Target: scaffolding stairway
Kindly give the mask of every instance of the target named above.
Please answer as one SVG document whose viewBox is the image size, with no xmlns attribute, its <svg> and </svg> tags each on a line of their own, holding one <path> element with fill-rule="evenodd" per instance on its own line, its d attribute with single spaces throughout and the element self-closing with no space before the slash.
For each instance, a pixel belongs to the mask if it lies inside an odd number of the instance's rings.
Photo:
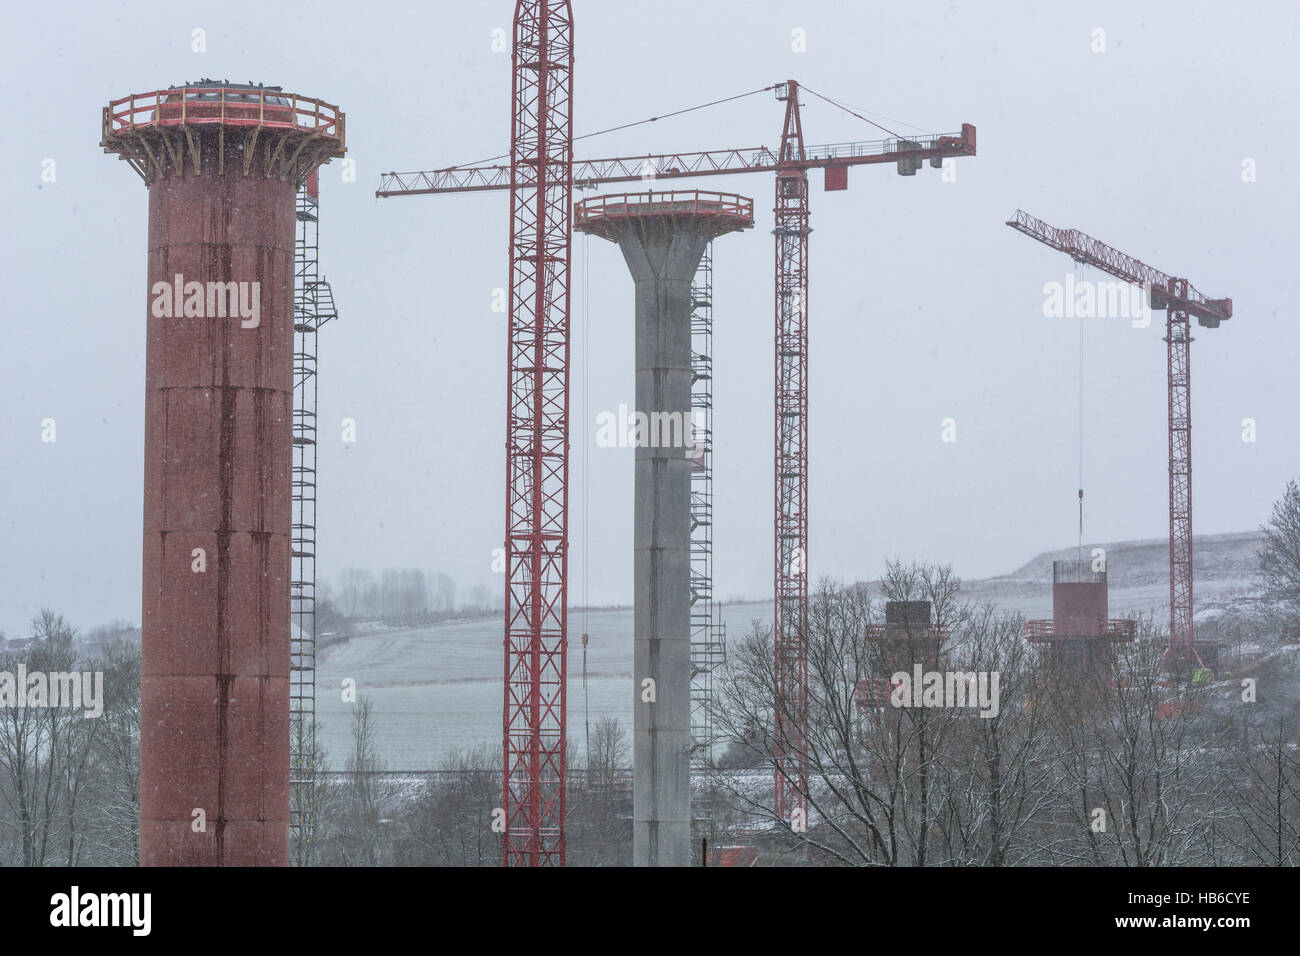
<svg viewBox="0 0 1300 956">
<path fill-rule="evenodd" d="M 712 479 L 713 450 L 712 361 L 712 243 L 708 243 L 692 285 L 691 343 L 692 359 L 692 428 L 696 453 L 692 460 L 690 488 L 690 632 L 691 680 L 690 697 L 691 763 L 693 770 L 705 770 L 713 763 L 713 672 L 725 662 L 725 628 L 712 595 L 713 500 Z M 712 830 L 712 805 L 706 796 L 693 795 L 692 815 L 696 828 L 706 835 Z"/>
<path fill-rule="evenodd" d="M 291 603 L 290 734 L 290 862 L 294 865 L 311 865 L 316 820 L 317 757 L 315 708 L 316 694 L 316 588 L 317 438 L 317 338 L 320 327 L 337 316 L 331 288 L 319 275 L 318 248 L 319 205 L 314 174 L 306 187 L 298 193 L 296 211 L 294 328 L 294 385 L 292 430 Z"/>
</svg>

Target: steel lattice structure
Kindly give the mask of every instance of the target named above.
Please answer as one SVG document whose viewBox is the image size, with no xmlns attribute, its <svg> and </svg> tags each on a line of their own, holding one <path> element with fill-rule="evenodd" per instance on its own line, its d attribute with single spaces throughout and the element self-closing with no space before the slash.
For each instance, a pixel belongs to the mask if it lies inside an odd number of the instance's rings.
<svg viewBox="0 0 1300 956">
<path fill-rule="evenodd" d="M 695 152 L 681 152 L 584 160 L 574 159 L 573 167 L 574 184 L 582 188 L 614 183 L 716 176 L 736 173 L 777 172 L 786 165 L 771 147 L 758 146 Z M 855 165 L 905 162 L 918 166 L 923 160 L 939 161 L 948 156 L 975 156 L 975 129 L 967 123 L 960 132 L 922 135 L 907 139 L 896 138 L 805 146 L 801 169 L 849 167 Z M 383 173 L 375 195 L 381 198 L 463 192 L 503 190 L 510 187 L 510 166 L 502 165 L 451 167 L 437 170 Z M 776 84 L 779 90 L 787 84 Z"/>
<path fill-rule="evenodd" d="M 568 439 L 571 204 L 573 28 L 568 0 L 518 0 L 514 19 L 512 132 L 510 178 L 510 260 L 507 418 L 503 771 L 503 865 L 563 865 L 566 798 L 566 722 Z"/>
<path fill-rule="evenodd" d="M 775 506 L 774 539 L 775 812 L 782 820 L 789 821 L 797 808 L 806 820 L 807 656 L 806 652 L 808 540 L 808 241 L 810 212 L 807 173 L 798 165 L 804 158 L 797 84 L 790 80 L 782 94 L 786 108 L 775 194 Z"/>
<path fill-rule="evenodd" d="M 691 325 L 693 434 L 698 454 L 692 463 L 690 501 L 691 674 L 691 703 L 692 767 L 707 768 L 712 763 L 713 719 L 712 675 L 725 661 L 725 625 L 716 619 L 712 594 L 713 562 L 713 426 L 712 279 L 713 245 L 711 241 L 701 259 L 691 288 L 692 306 Z"/>
<path fill-rule="evenodd" d="M 1167 354 L 1170 565 L 1170 644 L 1163 658 L 1194 661 L 1197 667 L 1205 666 L 1194 642 L 1193 607 L 1191 423 L 1190 390 L 1190 332 L 1189 313 L 1172 305 L 1167 309 L 1166 332 Z M 1185 299 L 1190 289 L 1186 279 L 1171 279 L 1167 284 L 1171 293 Z"/>
<path fill-rule="evenodd" d="M 780 646 L 778 654 L 778 711 L 776 739 L 778 749 L 777 802 L 786 821 L 792 808 L 806 808 L 801 757 L 806 719 L 807 671 L 804 638 L 807 610 L 807 352 L 808 170 L 823 169 L 827 190 L 846 190 L 849 166 L 895 164 L 900 175 L 913 176 L 925 161 L 938 168 L 946 157 L 976 156 L 976 128 L 965 123 L 959 132 L 805 147 L 799 118 L 798 85 L 790 81 L 776 85 L 778 99 L 786 101 L 786 119 L 780 148 L 736 148 L 569 161 L 571 183 L 584 187 L 646 179 L 663 180 L 738 173 L 775 172 L 777 176 L 776 273 L 777 378 L 776 499 L 776 616 Z M 512 165 L 459 166 L 430 171 L 382 174 L 377 198 L 512 189 L 512 204 L 518 203 L 516 152 L 512 149 Z M 567 246 L 563 260 L 554 260 L 557 275 L 562 273 L 567 320 Z M 572 21 L 565 19 L 566 55 L 571 66 Z M 512 704 L 507 666 L 507 739 Z M 518 5 L 531 10 L 531 21 L 538 21 L 538 3 Z M 518 139 L 520 100 L 516 97 L 516 135 Z M 511 647 L 508 609 L 507 658 Z M 516 28 L 516 57 L 520 34 Z"/>
<path fill-rule="evenodd" d="M 1190 369 L 1190 317 L 1194 315 L 1203 327 L 1214 328 L 1232 316 L 1232 298 L 1210 299 L 1193 288 L 1188 281 L 1168 275 L 1077 230 L 1056 228 L 1020 210 L 1005 225 L 1123 281 L 1144 286 L 1150 292 L 1152 309 L 1166 309 L 1169 517 L 1170 541 L 1170 644 L 1161 662 L 1204 664 L 1194 640 Z"/>
<path fill-rule="evenodd" d="M 311 864 L 316 820 L 316 658 L 315 566 L 317 482 L 317 412 L 318 390 L 317 353 L 318 330 L 337 315 L 330 286 L 319 274 L 319 206 L 317 173 L 313 173 L 297 196 L 296 213 L 294 327 L 294 373 L 291 566 L 290 599 L 292 620 L 290 686 L 290 861 L 295 865 Z"/>
</svg>

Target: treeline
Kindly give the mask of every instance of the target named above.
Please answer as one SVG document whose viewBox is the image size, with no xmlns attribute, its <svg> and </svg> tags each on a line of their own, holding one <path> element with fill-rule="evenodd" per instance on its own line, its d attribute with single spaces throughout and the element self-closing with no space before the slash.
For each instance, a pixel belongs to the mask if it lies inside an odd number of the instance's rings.
<svg viewBox="0 0 1300 956">
<path fill-rule="evenodd" d="M 121 625 L 94 631 L 82 638 L 62 616 L 45 609 L 33 619 L 29 636 L 5 641 L 0 652 L 0 675 L 39 674 L 103 672 L 102 690 L 97 696 L 103 713 L 88 719 L 83 707 L 19 706 L 5 695 L 0 708 L 0 865 L 31 866 L 134 866 L 138 858 L 139 790 L 140 654 L 138 631 Z"/>
<path fill-rule="evenodd" d="M 883 866 L 1050 866 L 1295 865 L 1300 862 L 1300 718 L 1294 653 L 1266 651 L 1234 673 L 1162 667 L 1168 634 L 1150 620 L 1137 621 L 1135 640 L 1093 647 L 1090 666 L 1070 663 L 1025 640 L 1019 616 L 961 602 L 958 582 L 948 568 L 894 564 L 882 581 L 886 600 L 931 603 L 933 623 L 885 626 L 882 604 L 860 588 L 824 584 L 811 600 L 806 637 L 808 679 L 806 704 L 778 694 L 771 629 L 759 628 L 729 649 L 729 664 L 718 683 L 715 720 L 722 756 L 707 778 L 721 797 L 715 819 L 722 830 L 756 850 L 760 864 Z M 890 675 L 911 672 L 916 662 L 927 672 L 997 675 L 997 707 L 988 717 L 968 706 L 898 706 L 890 697 Z M 778 767 L 808 807 L 806 820 L 775 812 L 772 778 Z M 806 706 L 806 735 L 784 735 L 792 759 L 778 760 L 777 726 L 798 727 L 801 706 Z"/>
<path fill-rule="evenodd" d="M 715 680 L 716 764 L 696 778 L 697 838 L 762 865 L 953 866 L 1080 865 L 1084 866 L 1247 865 L 1288 866 L 1300 862 L 1300 720 L 1294 651 L 1269 647 L 1242 671 L 1214 674 L 1214 681 L 1175 680 L 1157 665 L 1168 638 L 1151 620 L 1139 621 L 1136 641 L 1112 644 L 1094 669 L 1068 668 L 1025 641 L 1019 617 L 961 602 L 959 583 L 947 568 L 895 565 L 885 575 L 885 599 L 931 602 L 932 625 L 911 627 L 904 645 L 882 641 L 883 604 L 860 588 L 823 584 L 811 601 L 807 637 L 809 671 L 807 736 L 793 743 L 807 776 L 790 782 L 808 803 L 806 827 L 774 812 L 775 716 L 795 717 L 792 704 L 776 695 L 771 632 L 759 627 L 731 648 L 728 666 Z M 102 717 L 87 720 L 77 708 L 0 706 L 0 865 L 135 865 L 138 857 L 140 670 L 139 642 L 129 627 L 80 635 L 59 615 L 43 610 L 26 638 L 8 641 L 0 653 L 0 673 L 103 671 Z M 491 816 L 502 801 L 500 752 L 489 748 L 454 753 L 426 775 L 390 774 L 378 755 L 379 726 L 364 696 L 354 705 L 349 752 L 333 757 L 318 751 L 310 811 L 314 826 L 297 850 L 308 865 L 498 866 L 502 847 Z M 631 852 L 631 763 L 627 735 L 615 720 L 594 723 L 588 767 L 571 755 L 566 833 L 569 865 L 628 865 Z M 935 670 L 998 673 L 996 716 L 982 717 L 970 709 L 893 707 L 879 684 L 901 655 Z"/>
<path fill-rule="evenodd" d="M 293 857 L 308 866 L 501 866 L 501 837 L 493 828 L 493 811 L 502 804 L 501 750 L 483 746 L 467 751 L 454 751 L 427 774 L 390 774 L 377 753 L 378 726 L 368 698 L 361 696 L 352 710 L 350 748 L 339 771 L 319 773 L 312 793 L 313 825 L 302 832 Z M 625 732 L 616 719 L 604 718 L 593 724 L 589 766 L 570 772 L 567 796 L 566 861 L 568 865 L 629 865 L 631 861 L 631 797 L 630 746 Z M 329 767 L 330 756 L 319 750 L 317 766 Z M 576 767 L 572 747 L 568 767 Z"/>
<path fill-rule="evenodd" d="M 502 595 L 481 584 L 465 591 L 459 591 L 456 582 L 445 573 L 412 569 L 385 569 L 377 576 L 369 569 L 350 567 L 344 569 L 335 581 L 322 587 L 318 603 L 322 612 L 333 612 L 346 621 L 371 620 L 406 623 L 443 618 L 459 613 L 487 613 L 501 608 Z"/>
</svg>

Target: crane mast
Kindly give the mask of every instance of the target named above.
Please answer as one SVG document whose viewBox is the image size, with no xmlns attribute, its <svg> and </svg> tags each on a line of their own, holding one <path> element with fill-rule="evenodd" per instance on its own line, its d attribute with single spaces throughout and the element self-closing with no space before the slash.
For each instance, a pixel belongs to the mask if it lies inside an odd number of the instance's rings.
<svg viewBox="0 0 1300 956">
<path fill-rule="evenodd" d="M 775 814 L 782 820 L 800 827 L 806 823 L 807 656 L 806 652 L 808 539 L 808 241 L 810 215 L 808 177 L 800 163 L 805 159 L 797 83 L 791 81 L 778 88 L 778 99 L 784 98 L 786 109 L 775 188 L 775 496 L 774 543 L 774 752 Z"/>
<path fill-rule="evenodd" d="M 503 763 L 503 866 L 564 865 L 566 796 L 567 512 L 568 505 L 569 281 L 571 202 L 573 29 L 568 0 L 518 0 L 514 19 L 512 128 L 510 175 L 509 319 L 507 407 Z"/>
</svg>

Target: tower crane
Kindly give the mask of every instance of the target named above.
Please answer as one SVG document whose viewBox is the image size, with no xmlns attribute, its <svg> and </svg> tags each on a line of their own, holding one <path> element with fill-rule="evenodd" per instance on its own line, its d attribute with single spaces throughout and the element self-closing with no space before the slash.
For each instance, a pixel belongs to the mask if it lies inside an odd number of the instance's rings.
<svg viewBox="0 0 1300 956">
<path fill-rule="evenodd" d="M 511 148 L 506 187 L 510 190 L 506 459 L 503 763 L 503 820 L 502 861 L 504 866 L 565 865 L 567 631 L 569 322 L 573 52 L 573 21 L 568 0 L 517 0 L 513 24 Z"/>
<path fill-rule="evenodd" d="M 567 187 L 588 188 L 604 184 L 764 172 L 775 174 L 775 469 L 774 520 L 775 813 L 788 824 L 807 821 L 806 740 L 808 711 L 806 638 L 808 590 L 808 235 L 810 231 L 808 171 L 823 169 L 826 191 L 846 190 L 849 166 L 894 163 L 899 175 L 913 176 L 927 160 L 938 169 L 945 158 L 976 155 L 976 129 L 964 123 L 959 132 L 806 147 L 803 135 L 798 82 L 789 80 L 754 92 L 774 91 L 778 101 L 786 104 L 779 148 L 753 147 L 571 161 Z M 514 153 L 510 163 L 464 165 L 427 171 L 382 174 L 377 198 L 511 189 L 513 208 L 520 190 Z M 567 287 L 569 246 L 557 240 L 547 259 Z M 554 226 L 568 228 L 572 211 L 548 206 Z M 515 289 L 511 287 L 511 356 L 515 356 Z M 568 297 L 556 294 L 553 308 L 563 308 L 566 346 Z M 520 0 L 520 6 L 546 7 L 544 0 Z M 809 89 L 811 94 L 851 113 L 847 108 Z M 510 673 L 507 669 L 507 711 L 510 706 Z M 537 351 L 560 361 L 560 352 Z M 513 485 L 518 479 L 513 470 L 506 478 Z M 563 353 L 567 384 L 567 346 Z M 553 455 L 568 454 L 557 446 Z"/>
<path fill-rule="evenodd" d="M 1019 209 L 1006 225 L 1068 255 L 1077 262 L 1093 265 L 1107 274 L 1149 290 L 1152 310 L 1166 310 L 1169 516 L 1170 542 L 1170 642 L 1159 663 L 1205 667 L 1194 640 L 1193 609 L 1191 420 L 1190 385 L 1190 316 L 1195 316 L 1202 327 L 1215 328 L 1232 316 L 1232 298 L 1209 299 L 1192 287 L 1188 280 L 1168 275 L 1077 230 L 1055 228 Z"/>
</svg>

